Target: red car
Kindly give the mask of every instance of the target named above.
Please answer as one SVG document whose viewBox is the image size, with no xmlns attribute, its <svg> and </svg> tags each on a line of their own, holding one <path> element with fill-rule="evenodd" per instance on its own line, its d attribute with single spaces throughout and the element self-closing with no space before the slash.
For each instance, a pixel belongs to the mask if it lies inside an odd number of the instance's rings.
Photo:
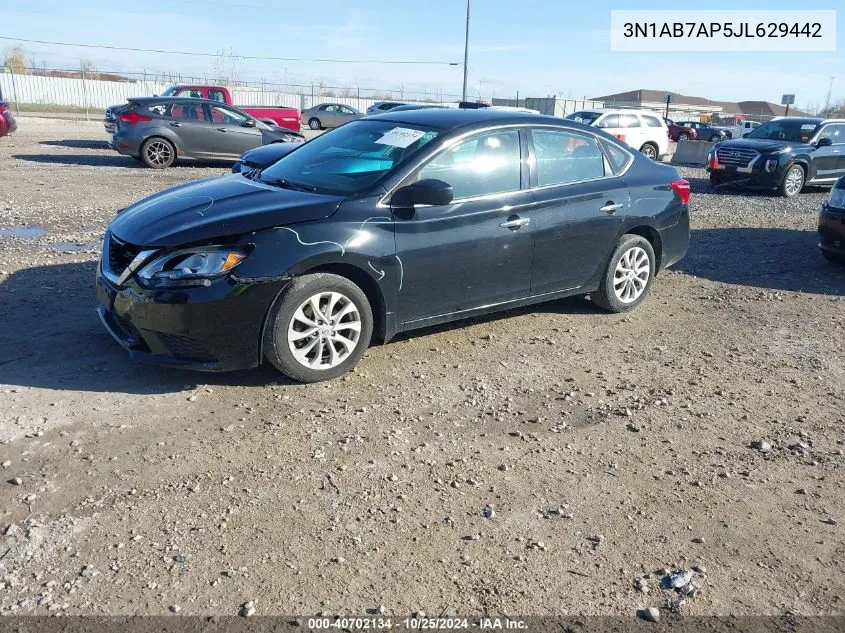
<svg viewBox="0 0 845 633">
<path fill-rule="evenodd" d="M 677 142 L 683 140 L 695 140 L 697 136 L 697 133 L 695 129 L 676 123 L 669 119 L 664 119 L 668 128 L 668 133 L 670 140 Z"/>
<path fill-rule="evenodd" d="M 0 138 L 16 131 L 17 124 L 12 112 L 11 109 L 6 102 L 0 101 Z"/>
</svg>

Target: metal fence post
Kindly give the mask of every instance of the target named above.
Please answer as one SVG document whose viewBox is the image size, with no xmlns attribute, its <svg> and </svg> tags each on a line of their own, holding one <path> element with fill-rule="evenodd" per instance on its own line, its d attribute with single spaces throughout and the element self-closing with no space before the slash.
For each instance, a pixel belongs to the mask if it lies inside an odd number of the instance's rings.
<svg viewBox="0 0 845 633">
<path fill-rule="evenodd" d="M 84 64 L 81 66 L 82 80 L 83 96 L 85 111 L 86 121 L 89 121 L 88 97 L 87 93 L 87 89 Z"/>
</svg>

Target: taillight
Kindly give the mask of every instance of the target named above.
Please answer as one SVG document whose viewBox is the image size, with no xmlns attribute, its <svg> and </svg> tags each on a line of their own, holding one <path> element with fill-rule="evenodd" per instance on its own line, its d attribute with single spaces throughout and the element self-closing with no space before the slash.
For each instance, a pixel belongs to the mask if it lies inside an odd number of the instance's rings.
<svg viewBox="0 0 845 633">
<path fill-rule="evenodd" d="M 690 183 L 685 180 L 677 180 L 670 183 L 671 188 L 678 194 L 681 200 L 682 204 L 688 204 L 690 197 Z"/>
<path fill-rule="evenodd" d="M 151 117 L 144 116 L 135 112 L 129 112 L 120 115 L 119 120 L 120 122 L 132 125 L 142 122 L 147 122 L 152 120 Z"/>
</svg>

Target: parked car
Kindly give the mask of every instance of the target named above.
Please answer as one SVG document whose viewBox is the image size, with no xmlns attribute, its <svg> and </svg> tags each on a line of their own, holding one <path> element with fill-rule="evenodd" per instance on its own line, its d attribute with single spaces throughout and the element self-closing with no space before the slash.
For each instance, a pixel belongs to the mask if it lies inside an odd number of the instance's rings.
<svg viewBox="0 0 845 633">
<path fill-rule="evenodd" d="M 116 130 L 109 145 L 122 154 L 133 156 L 151 168 L 167 168 L 178 159 L 191 159 L 235 161 L 242 152 L 270 143 L 279 142 L 300 143 L 304 141 L 303 135 L 290 129 L 267 125 L 234 108 L 216 101 L 192 98 L 154 97 L 131 99 L 128 108 L 119 115 Z"/>
<path fill-rule="evenodd" d="M 735 138 L 741 138 L 761 125 L 759 122 L 739 119 L 732 125 L 711 125 L 716 129 L 720 130 L 726 133 L 728 139 Z"/>
<path fill-rule="evenodd" d="M 366 113 L 367 115 L 380 114 L 391 110 L 396 107 L 406 105 L 404 102 L 386 101 L 379 101 L 367 108 Z"/>
<path fill-rule="evenodd" d="M 838 263 L 845 263 L 845 175 L 837 180 L 832 188 L 828 198 L 822 205 L 819 216 L 818 232 L 819 236 L 819 247 L 824 257 L 830 261 Z"/>
<path fill-rule="evenodd" d="M 696 130 L 684 124 L 675 122 L 669 119 L 663 118 L 667 126 L 669 139 L 676 142 L 686 140 L 695 140 L 697 136 Z"/>
<path fill-rule="evenodd" d="M 0 101 L 0 138 L 16 131 L 17 125 L 13 112 L 7 103 L 3 101 Z"/>
<path fill-rule="evenodd" d="M 435 108 L 442 108 L 445 106 L 433 105 L 411 104 L 403 104 L 390 109 L 389 111 L 393 113 L 406 111 L 413 110 L 428 109 Z M 379 112 L 374 114 L 380 114 Z"/>
<path fill-rule="evenodd" d="M 307 124 L 310 129 L 317 130 L 338 127 L 350 121 L 363 117 L 364 115 L 354 108 L 343 104 L 331 103 L 323 103 L 302 111 L 301 120 Z"/>
<path fill-rule="evenodd" d="M 290 129 L 299 133 L 301 127 L 300 114 L 298 109 L 285 107 L 253 106 L 234 106 L 230 91 L 225 86 L 205 85 L 176 85 L 165 90 L 160 97 L 176 97 L 205 99 L 233 106 L 253 118 L 264 123 Z M 116 128 L 116 122 L 120 115 L 127 110 L 127 104 L 109 106 L 105 111 L 104 126 L 108 134 L 113 134 Z"/>
<path fill-rule="evenodd" d="M 743 138 L 724 141 L 713 146 L 708 157 L 708 169 L 713 186 L 734 185 L 749 188 L 773 189 L 783 196 L 790 197 L 797 195 L 805 184 L 830 185 L 845 172 L 845 119 L 831 119 L 792 117 L 785 117 L 759 126 Z"/>
<path fill-rule="evenodd" d="M 664 120 L 652 112 L 645 110 L 623 109 L 596 109 L 575 112 L 565 117 L 570 120 L 594 126 L 602 129 L 623 141 L 633 148 L 638 150 L 651 160 L 657 160 L 668 153 L 669 147 L 668 129 Z"/>
<path fill-rule="evenodd" d="M 318 136 L 267 167 L 256 177 L 236 174 L 185 184 L 157 193 L 119 212 L 107 228 L 96 280 L 100 318 L 111 335 L 138 360 L 216 371 L 253 367 L 265 360 L 292 378 L 308 382 L 337 377 L 357 364 L 373 338 L 386 341 L 403 331 L 587 292 L 595 304 L 614 313 L 632 310 L 646 298 L 658 271 L 682 258 L 689 243 L 689 185 L 674 167 L 654 163 L 600 129 L 550 117 L 490 110 L 426 109 L 366 118 Z M 522 160 L 528 146 L 536 160 Z"/>
<path fill-rule="evenodd" d="M 695 121 L 679 122 L 677 125 L 687 127 L 693 129 L 696 133 L 696 138 L 703 141 L 714 142 L 730 139 L 729 133 L 722 129 L 714 127 L 706 123 Z"/>
<path fill-rule="evenodd" d="M 243 153 L 234 164 L 232 168 L 232 173 L 239 173 L 250 172 L 257 169 L 263 169 L 274 162 L 300 145 L 287 142 L 275 142 L 261 146 Z"/>
</svg>

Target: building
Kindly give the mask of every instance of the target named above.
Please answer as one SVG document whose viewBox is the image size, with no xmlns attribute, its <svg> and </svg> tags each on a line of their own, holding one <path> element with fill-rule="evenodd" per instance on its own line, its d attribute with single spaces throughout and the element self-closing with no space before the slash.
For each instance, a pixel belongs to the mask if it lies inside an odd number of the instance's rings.
<svg viewBox="0 0 845 633">
<path fill-rule="evenodd" d="M 669 91 L 641 89 L 595 97 L 592 101 L 602 101 L 606 108 L 623 107 L 640 108 L 665 113 L 666 107 L 666 95 L 672 95 L 669 107 L 669 118 L 682 120 L 687 119 L 710 120 L 731 120 L 739 118 L 761 121 L 766 121 L 776 116 L 784 116 L 786 107 L 763 101 L 752 101 L 730 102 L 711 100 L 706 98 L 684 95 Z M 791 106 L 788 114 L 798 116 L 812 116 Z"/>
</svg>

